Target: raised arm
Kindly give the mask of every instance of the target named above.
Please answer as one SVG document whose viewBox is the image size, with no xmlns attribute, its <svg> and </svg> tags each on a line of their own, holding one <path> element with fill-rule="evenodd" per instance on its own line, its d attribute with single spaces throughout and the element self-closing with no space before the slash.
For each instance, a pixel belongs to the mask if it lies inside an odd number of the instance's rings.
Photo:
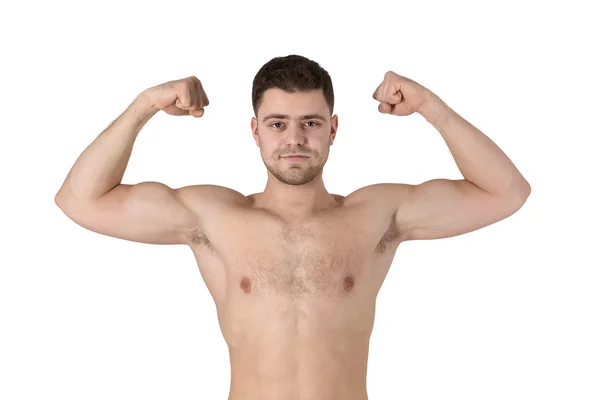
<svg viewBox="0 0 600 400">
<path fill-rule="evenodd" d="M 459 180 L 441 179 L 432 179 L 417 185 L 397 184 L 385 184 L 373 185 L 369 190 L 385 200 L 384 209 L 394 211 L 396 224 L 403 233 L 403 240 L 420 240 L 444 238 L 459 235 L 477 230 L 509 217 L 520 209 L 530 195 L 531 186 L 504 152 L 489 138 L 448 106 L 430 90 L 412 80 L 389 71 L 373 96 L 379 102 L 379 112 L 400 116 L 404 116 L 419 113 L 438 130 L 448 146 L 464 178 Z"/>
<path fill-rule="evenodd" d="M 185 79 L 165 83 L 142 92 L 122 114 L 85 149 L 73 166 L 55 197 L 55 202 L 67 216 L 82 227 L 101 234 L 138 242 L 157 244 L 176 244 L 185 243 L 189 232 L 201 228 L 198 206 L 204 198 L 208 198 L 214 187 L 210 185 L 173 189 L 159 182 L 146 182 L 130 185 L 121 183 L 137 135 L 150 118 L 161 110 L 173 115 L 192 115 L 200 118 L 209 102 L 199 80 L 193 76 Z"/>
</svg>

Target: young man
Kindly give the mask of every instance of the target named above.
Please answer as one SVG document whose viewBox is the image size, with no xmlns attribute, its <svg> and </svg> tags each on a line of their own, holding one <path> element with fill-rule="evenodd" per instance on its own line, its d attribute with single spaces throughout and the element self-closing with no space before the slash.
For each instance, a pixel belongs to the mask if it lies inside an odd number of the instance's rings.
<svg viewBox="0 0 600 400">
<path fill-rule="evenodd" d="M 479 229 L 512 215 L 525 203 L 531 187 L 504 153 L 487 137 L 452 110 L 428 88 L 393 72 L 388 72 L 374 94 L 380 112 L 402 116 L 419 113 L 438 130 L 449 147 L 465 180 L 435 179 L 418 185 L 400 184 L 372 184 L 345 196 L 327 193 L 321 174 L 337 132 L 338 116 L 333 114 L 334 96 L 330 75 L 315 62 L 297 55 L 273 58 L 259 70 L 253 82 L 252 99 L 255 115 L 251 121 L 252 133 L 268 173 L 265 191 L 247 196 L 229 188 L 202 184 L 174 189 L 152 181 L 129 186 L 121 182 L 137 135 L 148 120 L 161 110 L 170 114 L 201 117 L 209 101 L 200 81 L 194 77 L 173 81 L 145 90 L 79 157 L 56 196 L 56 203 L 69 217 L 86 229 L 125 240 L 158 244 L 186 244 L 192 249 L 202 276 L 216 304 L 222 332 L 229 347 L 232 366 L 230 400 L 287 398 L 367 400 L 366 377 L 369 342 L 374 320 L 376 298 L 400 242 L 449 237 Z"/>
</svg>

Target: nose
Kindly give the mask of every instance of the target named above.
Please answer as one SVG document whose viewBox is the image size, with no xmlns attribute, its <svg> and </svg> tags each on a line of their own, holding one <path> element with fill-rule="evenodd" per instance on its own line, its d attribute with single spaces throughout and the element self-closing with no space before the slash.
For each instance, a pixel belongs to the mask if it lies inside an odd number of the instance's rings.
<svg viewBox="0 0 600 400">
<path fill-rule="evenodd" d="M 302 145 L 305 143 L 306 139 L 304 133 L 300 127 L 292 126 L 291 127 L 287 129 L 286 136 L 285 140 L 287 145 Z"/>
</svg>

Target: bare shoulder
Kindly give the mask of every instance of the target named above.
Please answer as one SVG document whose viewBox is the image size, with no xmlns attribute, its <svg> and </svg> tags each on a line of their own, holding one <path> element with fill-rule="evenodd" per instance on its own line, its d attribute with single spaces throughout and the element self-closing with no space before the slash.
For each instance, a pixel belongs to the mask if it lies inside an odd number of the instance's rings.
<svg viewBox="0 0 600 400">
<path fill-rule="evenodd" d="M 196 216 L 197 222 L 194 227 L 184 232 L 184 242 L 192 247 L 200 244 L 207 245 L 211 243 L 207 233 L 222 217 L 230 214 L 233 210 L 242 207 L 247 207 L 250 203 L 249 198 L 236 190 L 223 186 L 207 184 L 185 186 L 175 189 L 175 194 L 182 204 Z"/>
<path fill-rule="evenodd" d="M 346 204 L 350 205 L 362 203 L 367 203 L 386 210 L 392 209 L 396 209 L 403 199 L 408 199 L 411 193 L 411 190 L 414 185 L 399 183 L 378 183 L 362 187 L 348 194 L 344 200 Z"/>
<path fill-rule="evenodd" d="M 412 195 L 411 193 L 412 185 L 400 183 L 378 183 L 365 186 L 357 189 L 346 196 L 343 202 L 344 206 L 358 210 L 361 210 L 360 214 L 365 218 L 379 226 L 385 226 L 395 231 L 403 230 L 403 226 L 398 222 L 400 222 L 396 217 L 400 205 L 408 202 Z"/>
<path fill-rule="evenodd" d="M 248 197 L 237 191 L 228 187 L 210 184 L 200 184 L 181 187 L 175 190 L 177 197 L 190 209 L 198 213 L 202 213 L 208 208 L 234 206 L 243 206 L 249 204 L 250 201 Z"/>
</svg>

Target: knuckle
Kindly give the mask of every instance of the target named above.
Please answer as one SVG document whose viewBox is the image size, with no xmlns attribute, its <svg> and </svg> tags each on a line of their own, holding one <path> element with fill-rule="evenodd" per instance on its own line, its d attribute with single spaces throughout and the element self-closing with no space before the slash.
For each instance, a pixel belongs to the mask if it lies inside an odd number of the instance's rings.
<svg viewBox="0 0 600 400">
<path fill-rule="evenodd" d="M 181 81 L 177 82 L 175 86 L 175 89 L 179 91 L 183 91 L 187 90 L 188 86 L 189 86 L 185 79 Z"/>
</svg>

